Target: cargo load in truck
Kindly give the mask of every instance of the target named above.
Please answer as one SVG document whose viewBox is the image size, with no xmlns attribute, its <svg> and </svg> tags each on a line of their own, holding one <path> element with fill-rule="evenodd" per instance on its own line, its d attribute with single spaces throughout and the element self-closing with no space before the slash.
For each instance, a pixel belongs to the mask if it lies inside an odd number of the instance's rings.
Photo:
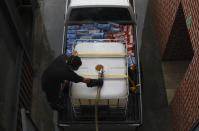
<svg viewBox="0 0 199 131">
<path fill-rule="evenodd" d="M 96 65 L 103 65 L 104 69 L 104 83 L 102 87 L 98 107 L 98 116 L 100 124 L 129 124 L 135 126 L 139 126 L 142 122 L 142 112 L 141 89 L 141 82 L 140 69 L 138 44 L 136 39 L 137 31 L 135 20 L 135 13 L 134 6 L 131 5 L 128 0 L 106 0 L 106 2 L 102 4 L 99 0 L 88 0 L 84 3 L 78 3 L 77 0 L 70 0 L 66 6 L 66 11 L 64 32 L 63 53 L 71 56 L 73 51 L 77 51 L 82 60 L 82 65 L 77 72 L 81 76 L 89 78 L 98 78 L 98 73 L 96 70 Z M 62 126 L 67 126 L 73 124 L 89 124 L 94 123 L 95 117 L 95 110 L 94 108 L 96 100 L 97 91 L 97 87 L 89 88 L 83 83 L 71 83 L 69 89 L 66 101 L 67 105 L 65 112 L 60 114 L 62 121 L 59 125 Z M 117 4 L 123 2 L 123 4 Z"/>
</svg>

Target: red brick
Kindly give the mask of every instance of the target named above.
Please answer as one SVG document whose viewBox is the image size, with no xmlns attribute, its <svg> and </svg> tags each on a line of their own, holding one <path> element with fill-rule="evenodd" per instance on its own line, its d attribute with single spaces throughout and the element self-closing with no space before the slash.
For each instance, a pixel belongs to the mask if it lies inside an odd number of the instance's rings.
<svg viewBox="0 0 199 131">
<path fill-rule="evenodd" d="M 167 46 L 176 15 L 180 2 L 181 2 L 184 14 L 186 19 L 189 15 L 191 12 L 192 18 L 192 22 L 189 29 L 188 29 L 192 46 L 194 51 L 194 55 L 182 81 L 181 82 L 172 101 L 170 105 L 171 113 L 171 115 L 173 119 L 174 131 L 186 131 L 190 129 L 195 121 L 199 118 L 199 62 L 199 7 L 199 1 L 197 0 L 153 0 L 155 6 L 153 8 L 155 20 L 156 20 L 155 25 L 156 30 L 161 49 L 160 50 L 162 55 L 163 55 Z"/>
</svg>

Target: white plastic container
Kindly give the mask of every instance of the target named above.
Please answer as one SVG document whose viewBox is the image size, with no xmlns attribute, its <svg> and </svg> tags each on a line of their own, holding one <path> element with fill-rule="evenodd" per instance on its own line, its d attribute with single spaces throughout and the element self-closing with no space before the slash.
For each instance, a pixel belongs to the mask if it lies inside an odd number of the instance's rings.
<svg viewBox="0 0 199 131">
<path fill-rule="evenodd" d="M 104 76 L 105 74 L 104 82 L 103 86 L 101 90 L 101 94 L 100 98 L 99 105 L 109 105 L 110 107 L 121 108 L 125 108 L 126 106 L 129 88 L 128 90 L 127 64 L 126 58 L 125 56 L 126 50 L 125 45 L 121 44 L 122 43 L 108 42 L 100 42 L 92 43 L 88 42 L 84 42 L 82 43 L 78 43 L 75 49 L 79 54 L 82 60 L 82 65 L 76 73 L 85 77 L 90 78 L 97 78 L 98 73 L 95 69 L 95 67 L 99 64 L 103 65 L 104 67 Z M 87 87 L 85 83 L 73 83 L 72 86 L 71 91 L 72 101 L 75 107 L 79 107 L 81 105 L 94 105 L 97 93 L 97 87 L 89 88 Z"/>
</svg>

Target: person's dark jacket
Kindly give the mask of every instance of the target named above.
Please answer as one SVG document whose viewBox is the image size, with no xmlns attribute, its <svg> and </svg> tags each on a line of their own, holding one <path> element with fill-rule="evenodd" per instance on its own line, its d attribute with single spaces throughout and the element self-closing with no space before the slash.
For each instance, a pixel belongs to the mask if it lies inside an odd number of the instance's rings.
<svg viewBox="0 0 199 131">
<path fill-rule="evenodd" d="M 42 76 L 42 87 L 43 89 L 46 93 L 47 98 L 50 103 L 56 103 L 58 101 L 59 93 L 61 87 L 61 83 L 65 80 L 71 81 L 77 83 L 77 82 L 81 82 L 83 81 L 83 77 L 80 76 L 75 73 L 70 67 L 67 63 L 66 55 L 62 55 L 58 57 L 48 66 L 48 67 L 44 72 Z"/>
</svg>

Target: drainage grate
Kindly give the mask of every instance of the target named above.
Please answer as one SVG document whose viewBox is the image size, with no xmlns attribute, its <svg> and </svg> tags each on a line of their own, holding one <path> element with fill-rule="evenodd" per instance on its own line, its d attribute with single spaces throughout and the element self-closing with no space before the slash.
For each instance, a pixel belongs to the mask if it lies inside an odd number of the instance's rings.
<svg viewBox="0 0 199 131">
<path fill-rule="evenodd" d="M 24 55 L 23 60 L 22 70 L 21 77 L 21 81 L 20 85 L 21 85 L 20 89 L 18 111 L 17 129 L 17 131 L 22 131 L 21 128 L 22 130 L 21 119 L 22 121 L 21 116 L 21 109 L 23 108 L 28 111 L 31 111 L 32 97 L 33 80 L 33 70 L 31 65 L 26 55 Z"/>
</svg>

